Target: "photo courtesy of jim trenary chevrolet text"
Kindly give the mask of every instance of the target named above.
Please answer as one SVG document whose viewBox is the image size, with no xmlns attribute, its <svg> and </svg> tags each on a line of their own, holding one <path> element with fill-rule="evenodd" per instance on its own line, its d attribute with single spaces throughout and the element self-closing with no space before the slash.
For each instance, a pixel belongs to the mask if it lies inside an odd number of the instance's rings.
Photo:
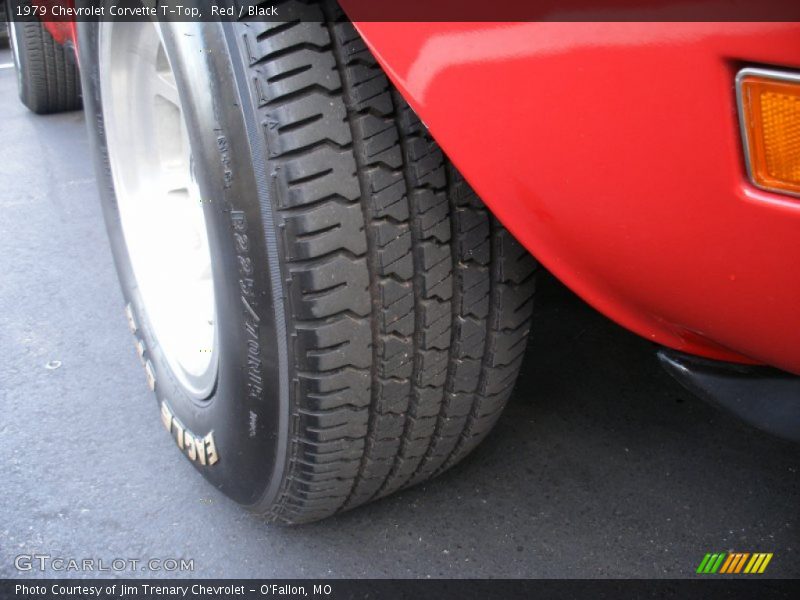
<svg viewBox="0 0 800 600">
<path fill-rule="evenodd" d="M 800 597 L 800 4 L 795 0 L 537 0 L 0 0 L 0 567 L 0 598 L 301 598 Z"/>
<path fill-rule="evenodd" d="M 26 596 L 49 595 L 65 597 L 73 596 L 86 597 L 118 597 L 122 598 L 131 597 L 174 597 L 178 598 L 193 597 L 233 597 L 245 594 L 245 585 L 226 584 L 210 585 L 196 583 L 190 584 L 150 584 L 141 582 L 133 584 L 127 583 L 102 583 L 94 585 L 68 584 L 61 583 L 36 585 L 16 584 L 14 591 L 16 595 Z M 326 584 L 316 584 L 307 588 L 303 585 L 264 583 L 248 590 L 252 593 L 258 592 L 262 596 L 283 596 L 301 597 L 332 596 L 333 586 Z"/>
</svg>

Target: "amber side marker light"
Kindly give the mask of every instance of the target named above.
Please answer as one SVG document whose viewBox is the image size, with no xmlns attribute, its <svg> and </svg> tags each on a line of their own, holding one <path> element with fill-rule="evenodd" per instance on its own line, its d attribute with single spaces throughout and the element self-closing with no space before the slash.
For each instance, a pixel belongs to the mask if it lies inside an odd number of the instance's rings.
<svg viewBox="0 0 800 600">
<path fill-rule="evenodd" d="M 800 197 L 800 74 L 766 69 L 744 68 L 736 76 L 736 86 L 740 121 L 748 173 L 753 184 L 762 189 Z"/>
</svg>

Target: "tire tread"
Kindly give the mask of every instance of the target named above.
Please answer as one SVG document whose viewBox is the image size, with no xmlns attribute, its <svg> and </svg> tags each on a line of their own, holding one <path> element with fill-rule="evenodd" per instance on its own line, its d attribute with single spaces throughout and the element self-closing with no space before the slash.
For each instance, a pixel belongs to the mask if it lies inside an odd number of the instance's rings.
<svg viewBox="0 0 800 600">
<path fill-rule="evenodd" d="M 279 24 L 252 21 L 239 24 L 260 120 L 264 127 L 284 258 L 290 336 L 294 358 L 292 392 L 294 430 L 285 481 L 276 501 L 264 510 L 270 519 L 288 523 L 313 521 L 418 483 L 457 463 L 487 434 L 512 390 L 530 326 L 534 261 L 498 223 L 451 164 L 413 111 L 396 91 L 352 25 L 334 3 L 302 3 L 305 13 L 319 18 Z"/>
</svg>

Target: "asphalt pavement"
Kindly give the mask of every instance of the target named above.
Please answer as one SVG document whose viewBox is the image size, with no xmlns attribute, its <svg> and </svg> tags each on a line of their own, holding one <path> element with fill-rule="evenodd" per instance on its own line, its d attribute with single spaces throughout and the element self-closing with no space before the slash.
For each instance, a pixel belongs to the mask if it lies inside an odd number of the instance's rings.
<svg viewBox="0 0 800 600">
<path fill-rule="evenodd" d="M 27 112 L 17 99 L 13 69 L 0 67 L 0 410 L 0 577 L 42 575 L 36 570 L 18 572 L 17 557 L 38 554 L 64 558 L 111 560 L 191 559 L 194 569 L 173 575 L 207 577 L 690 577 L 707 551 L 774 552 L 767 574 L 777 577 L 800 577 L 798 518 L 800 514 L 799 446 L 768 436 L 697 400 L 668 377 L 658 366 L 653 346 L 604 319 L 548 276 L 542 280 L 531 345 L 517 389 L 494 433 L 469 459 L 434 481 L 317 524 L 291 528 L 266 524 L 217 493 L 193 470 L 164 431 L 129 334 L 99 206 L 82 112 L 40 117 Z M 141 571 L 141 566 L 119 575 L 156 576 L 164 572 Z M 49 570 L 44 575 L 97 576 Z M 2 50 L 0 65 L 12 62 L 9 52 Z"/>
</svg>

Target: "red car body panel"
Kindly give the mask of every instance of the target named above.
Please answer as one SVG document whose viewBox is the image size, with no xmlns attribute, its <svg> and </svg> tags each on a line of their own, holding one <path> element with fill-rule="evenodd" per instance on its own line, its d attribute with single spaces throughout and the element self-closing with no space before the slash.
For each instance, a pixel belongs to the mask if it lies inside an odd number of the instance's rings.
<svg viewBox="0 0 800 600">
<path fill-rule="evenodd" d="M 75 8 L 75 0 L 31 0 L 30 4 L 35 7 L 45 10 L 48 17 L 42 19 L 43 25 L 51 35 L 57 43 L 74 47 L 77 39 L 76 22 L 67 16 L 53 19 L 53 8 L 62 7 L 69 9 Z"/>
<path fill-rule="evenodd" d="M 746 175 L 736 107 L 734 76 L 742 66 L 767 65 L 800 70 L 800 23 L 608 23 L 576 22 L 454 23 L 360 22 L 356 25 L 386 70 L 456 165 L 498 217 L 551 272 L 601 312 L 649 340 L 679 350 L 721 360 L 764 363 L 800 374 L 800 199 L 764 192 L 750 185 Z"/>
<path fill-rule="evenodd" d="M 47 21 L 43 23 L 45 27 L 57 43 L 64 45 L 69 43 L 74 44 L 76 39 L 76 25 L 74 21 Z"/>
</svg>

